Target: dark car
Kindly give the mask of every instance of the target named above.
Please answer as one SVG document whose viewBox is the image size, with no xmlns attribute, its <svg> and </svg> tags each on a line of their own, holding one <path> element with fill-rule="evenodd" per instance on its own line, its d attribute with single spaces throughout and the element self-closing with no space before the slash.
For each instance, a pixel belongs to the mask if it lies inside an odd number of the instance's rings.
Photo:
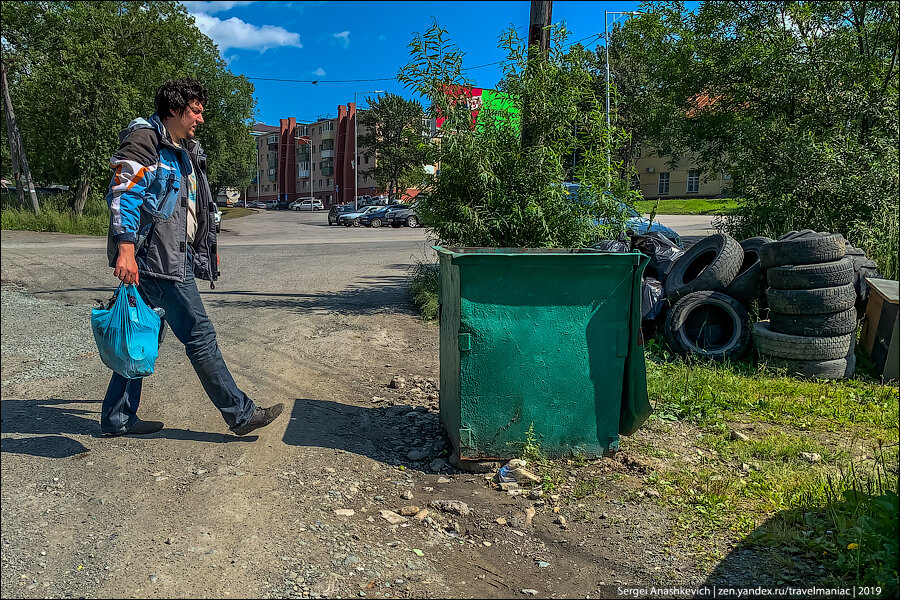
<svg viewBox="0 0 900 600">
<path fill-rule="evenodd" d="M 328 225 L 335 225 L 339 224 L 341 214 L 352 212 L 356 209 L 353 204 L 335 204 L 329 209 L 328 216 Z"/>
<path fill-rule="evenodd" d="M 368 213 L 359 218 L 359 224 L 369 227 L 380 227 L 387 223 L 386 218 L 388 213 L 394 210 L 399 210 L 407 207 L 402 204 L 393 204 Z"/>
<path fill-rule="evenodd" d="M 291 202 L 285 199 L 284 200 L 280 200 L 276 203 L 275 208 L 275 210 L 288 210 L 291 204 Z"/>
<path fill-rule="evenodd" d="M 385 219 L 385 223 L 397 228 L 405 225 L 409 227 L 417 227 L 421 225 L 421 221 L 415 211 L 415 206 L 401 205 L 399 207 L 388 210 Z"/>
</svg>

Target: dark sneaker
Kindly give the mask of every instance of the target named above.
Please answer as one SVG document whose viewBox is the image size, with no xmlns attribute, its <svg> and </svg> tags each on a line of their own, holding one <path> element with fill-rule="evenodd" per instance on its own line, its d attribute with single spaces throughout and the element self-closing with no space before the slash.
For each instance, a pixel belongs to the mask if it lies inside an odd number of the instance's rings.
<svg viewBox="0 0 900 600">
<path fill-rule="evenodd" d="M 245 435 L 259 428 L 267 426 L 271 423 L 281 414 L 284 407 L 282 402 L 268 408 L 263 408 L 257 407 L 254 413 L 247 423 L 231 430 L 237 435 L 241 436 Z"/>
<path fill-rule="evenodd" d="M 163 429 L 164 425 L 162 422 L 156 421 L 145 421 L 138 419 L 126 431 L 118 433 L 104 433 L 104 435 L 109 436 L 134 435 L 143 435 L 155 433 Z"/>
</svg>

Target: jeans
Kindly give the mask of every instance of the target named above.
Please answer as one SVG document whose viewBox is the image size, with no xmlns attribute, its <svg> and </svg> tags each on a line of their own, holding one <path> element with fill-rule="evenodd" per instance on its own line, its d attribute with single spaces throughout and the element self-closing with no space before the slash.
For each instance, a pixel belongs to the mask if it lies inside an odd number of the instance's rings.
<svg viewBox="0 0 900 600">
<path fill-rule="evenodd" d="M 145 301 L 152 307 L 162 307 L 165 311 L 165 318 L 177 338 L 181 341 L 206 393 L 221 413 L 227 425 L 232 429 L 246 423 L 254 413 L 256 407 L 253 401 L 238 388 L 224 361 L 217 343 L 215 331 L 205 311 L 191 267 L 193 258 L 188 252 L 185 282 L 180 282 L 146 276 L 141 277 L 138 289 Z M 102 406 L 101 429 L 104 433 L 121 434 L 137 421 L 137 411 L 141 395 L 142 379 L 126 379 L 114 371 Z"/>
</svg>

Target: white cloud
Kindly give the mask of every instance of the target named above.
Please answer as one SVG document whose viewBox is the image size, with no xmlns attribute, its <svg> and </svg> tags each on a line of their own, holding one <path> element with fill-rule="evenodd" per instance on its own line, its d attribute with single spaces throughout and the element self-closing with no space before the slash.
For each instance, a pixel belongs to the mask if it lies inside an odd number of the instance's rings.
<svg viewBox="0 0 900 600">
<path fill-rule="evenodd" d="M 343 41 L 344 48 L 349 47 L 350 43 L 349 36 L 351 32 L 346 30 L 339 33 L 334 33 L 333 38 Z"/>
<path fill-rule="evenodd" d="M 222 1 L 186 1 L 182 2 L 190 13 L 201 13 L 209 15 L 219 12 L 225 12 L 237 6 L 245 6 L 255 3 L 252 1 L 236 1 L 224 0 Z"/>
<path fill-rule="evenodd" d="M 223 21 L 203 13 L 193 14 L 198 28 L 215 42 L 222 53 L 229 48 L 254 49 L 263 52 L 270 48 L 286 46 L 302 48 L 299 34 L 288 31 L 280 27 L 267 25 L 257 26 L 245 22 L 235 17 Z"/>
<path fill-rule="evenodd" d="M 320 66 L 317 70 L 312 73 L 313 75 L 321 77 L 326 75 L 326 71 L 322 68 Z"/>
</svg>

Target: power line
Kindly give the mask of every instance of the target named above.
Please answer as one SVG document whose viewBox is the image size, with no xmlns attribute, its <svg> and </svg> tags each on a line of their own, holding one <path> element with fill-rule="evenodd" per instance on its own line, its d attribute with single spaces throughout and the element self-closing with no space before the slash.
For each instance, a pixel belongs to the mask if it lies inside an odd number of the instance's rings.
<svg viewBox="0 0 900 600">
<path fill-rule="evenodd" d="M 311 80 L 252 77 L 246 76 L 248 80 L 296 83 L 303 83 L 315 85 L 330 83 L 355 83 L 366 82 L 389 81 L 396 81 L 396 77 L 359 79 L 333 80 L 323 80 L 319 79 Z M 463 71 L 468 71 L 496 65 L 503 63 L 505 61 L 498 61 L 461 69 Z M 564 49 L 570 48 L 575 44 L 594 38 L 600 38 L 603 34 L 598 33 L 575 41 L 568 44 Z"/>
</svg>

